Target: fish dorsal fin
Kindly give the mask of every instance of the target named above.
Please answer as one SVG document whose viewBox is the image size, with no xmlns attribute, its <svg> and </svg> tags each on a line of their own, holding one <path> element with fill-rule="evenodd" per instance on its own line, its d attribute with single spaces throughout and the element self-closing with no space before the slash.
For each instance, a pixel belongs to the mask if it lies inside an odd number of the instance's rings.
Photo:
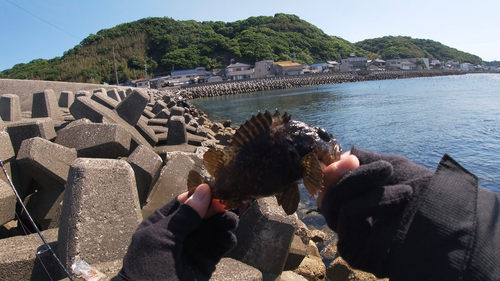
<svg viewBox="0 0 500 281">
<path fill-rule="evenodd" d="M 220 168 L 224 166 L 226 162 L 226 155 L 223 150 L 218 150 L 211 148 L 209 148 L 204 154 L 203 159 L 203 163 L 206 168 L 212 177 L 216 178 Z"/>
<path fill-rule="evenodd" d="M 301 161 L 304 169 L 303 180 L 305 186 L 311 196 L 313 196 L 322 189 L 323 175 L 321 167 L 318 159 L 315 153 L 311 152 L 303 157 Z"/>
<path fill-rule="evenodd" d="M 270 129 L 271 127 L 283 124 L 289 122 L 291 116 L 286 113 L 282 116 L 280 114 L 278 110 L 273 116 L 267 109 L 264 114 L 259 111 L 258 116 L 252 115 L 251 120 L 248 120 L 236 131 L 231 140 L 231 145 L 237 147 L 239 151 L 239 149 L 262 133 Z"/>
</svg>

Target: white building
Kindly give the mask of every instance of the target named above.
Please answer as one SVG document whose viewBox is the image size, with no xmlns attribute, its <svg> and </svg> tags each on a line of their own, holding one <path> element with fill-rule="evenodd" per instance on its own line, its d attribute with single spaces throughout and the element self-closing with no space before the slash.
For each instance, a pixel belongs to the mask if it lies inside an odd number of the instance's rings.
<svg viewBox="0 0 500 281">
<path fill-rule="evenodd" d="M 310 72 L 313 73 L 323 73 L 330 72 L 329 66 L 327 63 L 323 62 L 321 63 L 316 63 L 311 65 L 310 68 Z"/>
<path fill-rule="evenodd" d="M 470 63 L 463 63 L 461 64 L 460 65 L 460 69 L 463 71 L 474 71 L 474 65 Z"/>
<path fill-rule="evenodd" d="M 231 80 L 239 80 L 243 79 L 252 78 L 254 77 L 254 71 L 251 67 L 250 65 L 242 63 L 237 62 L 226 67 L 226 78 L 228 81 Z"/>
<path fill-rule="evenodd" d="M 341 59 L 341 71 L 344 72 L 354 71 L 363 70 L 368 66 L 366 57 L 359 57 L 349 56 L 351 57 Z"/>
</svg>

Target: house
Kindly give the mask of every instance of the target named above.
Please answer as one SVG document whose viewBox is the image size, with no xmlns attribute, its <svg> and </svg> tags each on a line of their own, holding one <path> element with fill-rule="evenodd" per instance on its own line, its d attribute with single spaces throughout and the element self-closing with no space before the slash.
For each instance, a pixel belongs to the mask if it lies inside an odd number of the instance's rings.
<svg viewBox="0 0 500 281">
<path fill-rule="evenodd" d="M 423 58 L 409 58 L 408 60 L 413 63 L 417 65 L 417 70 L 424 69 L 430 69 L 430 67 L 429 58 L 425 58 L 421 57 Z"/>
<path fill-rule="evenodd" d="M 286 61 L 282 62 L 274 62 L 272 66 L 272 73 L 273 73 L 278 76 L 285 75 L 291 75 L 304 74 L 303 66 L 302 64 L 289 61 Z"/>
<path fill-rule="evenodd" d="M 272 69 L 272 67 L 274 60 L 264 60 L 256 62 L 254 70 L 254 77 L 257 78 L 264 77 L 268 77 L 273 76 Z"/>
<path fill-rule="evenodd" d="M 463 71 L 474 71 L 474 65 L 470 63 L 463 63 L 461 64 L 460 65 L 460 69 Z"/>
<path fill-rule="evenodd" d="M 368 66 L 367 59 L 366 57 L 356 57 L 353 55 L 349 56 L 351 57 L 341 59 L 341 71 L 344 72 L 363 70 Z"/>
<path fill-rule="evenodd" d="M 230 81 L 231 80 L 238 80 L 252 78 L 254 77 L 254 71 L 251 67 L 250 65 L 242 63 L 237 62 L 226 67 L 226 80 Z"/>
<path fill-rule="evenodd" d="M 327 62 L 329 66 L 329 68 L 335 69 L 336 70 L 340 70 L 340 63 L 335 61 L 327 61 Z"/>
<path fill-rule="evenodd" d="M 415 70 L 417 69 L 417 65 L 415 63 L 408 61 L 402 61 L 400 65 L 400 69 L 403 70 Z"/>
<path fill-rule="evenodd" d="M 389 70 L 401 69 L 401 67 L 402 59 L 387 59 L 386 62 L 386 69 Z"/>
<path fill-rule="evenodd" d="M 181 81 L 182 82 L 186 81 L 199 82 L 204 82 L 205 79 L 207 75 L 206 72 L 205 67 L 198 67 L 194 69 L 180 70 L 171 72 L 171 80 Z"/>
<path fill-rule="evenodd" d="M 311 65 L 310 67 L 311 73 L 323 73 L 330 72 L 329 65 L 328 63 L 324 62 L 320 63 L 316 63 Z"/>
<path fill-rule="evenodd" d="M 149 80 L 145 78 L 142 78 L 135 81 L 135 83 L 137 88 L 148 88 L 150 87 Z"/>
<path fill-rule="evenodd" d="M 368 64 L 367 69 L 368 70 L 375 70 L 373 71 L 385 70 L 386 66 L 386 61 L 382 60 L 383 59 L 376 58 L 376 59 L 371 61 L 367 61 Z"/>
</svg>

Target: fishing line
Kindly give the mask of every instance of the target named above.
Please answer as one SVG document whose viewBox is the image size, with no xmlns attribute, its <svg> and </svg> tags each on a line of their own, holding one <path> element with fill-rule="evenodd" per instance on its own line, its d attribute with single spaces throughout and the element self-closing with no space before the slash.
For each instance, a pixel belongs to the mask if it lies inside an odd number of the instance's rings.
<svg viewBox="0 0 500 281">
<path fill-rule="evenodd" d="M 7 2 L 22 10 L 36 18 L 44 22 L 61 31 L 79 40 L 80 40 L 78 37 L 68 32 L 41 18 L 23 8 L 8 0 L 4 0 Z"/>
<path fill-rule="evenodd" d="M 51 252 L 53 256 L 59 264 L 63 269 L 68 277 L 71 281 L 75 281 L 74 280 L 71 275 L 67 270 L 65 266 L 64 266 L 48 243 L 45 238 L 36 225 L 34 221 L 25 206 L 20 197 L 9 176 L 4 166 L 4 164 L 1 158 L 0 159 L 0 165 L 12 189 L 16 196 L 18 201 L 22 207 L 22 208 L 28 217 L 32 225 L 45 245 Z"/>
</svg>

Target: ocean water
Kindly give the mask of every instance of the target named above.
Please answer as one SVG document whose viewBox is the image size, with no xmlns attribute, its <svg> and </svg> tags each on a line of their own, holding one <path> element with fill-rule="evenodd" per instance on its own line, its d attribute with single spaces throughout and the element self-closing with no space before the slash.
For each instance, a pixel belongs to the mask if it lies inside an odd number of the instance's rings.
<svg viewBox="0 0 500 281">
<path fill-rule="evenodd" d="M 212 98 L 197 99 L 190 102 L 207 113 L 212 121 L 232 120 L 233 125 L 239 125 L 254 114 L 267 109 L 273 113 L 276 108 L 282 113 L 288 112 L 294 120 L 299 120 L 325 129 L 336 137 L 346 152 L 352 145 L 380 153 L 402 155 L 423 166 L 434 170 L 442 157 L 446 152 L 468 170 L 478 176 L 480 185 L 493 191 L 500 193 L 500 74 L 468 74 L 467 75 L 349 83 L 250 93 Z M 316 202 L 314 198 L 310 198 L 304 188 L 301 188 L 301 209 L 310 209 L 315 207 Z M 321 224 L 320 218 L 299 213 L 306 222 L 310 218 L 313 224 Z"/>
</svg>

